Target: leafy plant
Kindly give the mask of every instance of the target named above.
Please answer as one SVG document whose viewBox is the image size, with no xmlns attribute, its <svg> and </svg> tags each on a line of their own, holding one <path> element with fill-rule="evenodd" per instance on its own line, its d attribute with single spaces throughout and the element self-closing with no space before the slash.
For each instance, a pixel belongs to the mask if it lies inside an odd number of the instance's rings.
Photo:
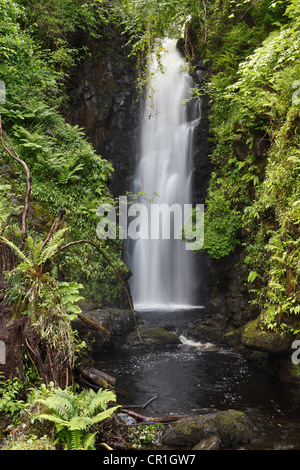
<svg viewBox="0 0 300 470">
<path fill-rule="evenodd" d="M 1 380 L 3 377 L 0 373 L 0 413 L 11 415 L 12 419 L 15 421 L 17 420 L 20 414 L 25 408 L 26 404 L 22 398 L 23 392 L 24 392 L 23 385 L 17 377 L 11 379 L 5 380 Z"/>
<path fill-rule="evenodd" d="M 145 446 L 152 444 L 156 444 L 158 442 L 160 433 L 163 431 L 164 427 L 162 424 L 153 424 L 151 425 L 131 426 L 127 428 L 127 432 L 129 435 L 129 441 L 132 445 L 134 449 L 141 449 Z"/>
<path fill-rule="evenodd" d="M 204 249 L 217 260 L 231 253 L 239 246 L 244 248 L 244 265 L 248 270 L 248 279 L 251 302 L 262 314 L 264 327 L 271 330 L 299 332 L 299 219 L 299 144 L 299 57 L 300 5 L 296 0 L 282 2 L 224 1 L 219 7 L 212 1 L 215 11 L 207 9 L 206 23 L 209 27 L 206 36 L 197 23 L 199 19 L 193 16 L 188 26 L 199 56 L 211 60 L 212 73 L 205 91 L 211 96 L 210 128 L 214 148 L 211 158 L 213 170 L 206 200 Z"/>
<path fill-rule="evenodd" d="M 71 320 L 81 311 L 75 304 L 83 298 L 78 293 L 82 286 L 76 283 L 58 282 L 45 267 L 64 240 L 65 228 L 56 232 L 46 243 L 42 240 L 35 243 L 30 235 L 27 239 L 27 252 L 22 251 L 19 247 L 9 240 L 2 238 L 5 243 L 13 249 L 15 253 L 22 261 L 16 268 L 6 273 L 8 287 L 5 301 L 9 304 L 14 303 L 14 312 L 15 316 L 27 314 L 30 318 L 31 322 L 50 349 L 56 350 L 61 356 L 61 361 L 73 367 L 77 342 L 71 326 Z"/>
<path fill-rule="evenodd" d="M 68 65 L 51 62 L 52 54 L 69 50 L 68 34 L 78 29 L 106 35 L 100 26 L 106 24 L 108 31 L 118 8 L 113 9 L 110 2 L 89 1 L 84 4 L 76 0 L 70 0 L 62 7 L 61 2 L 54 0 L 45 6 L 36 1 L 30 2 L 30 8 L 27 0 L 0 2 L 0 58 L 0 79 L 6 84 L 6 101 L 0 105 L 3 127 L 9 136 L 13 146 L 29 168 L 32 181 L 31 199 L 38 202 L 33 206 L 33 219 L 31 223 L 36 231 L 43 234 L 50 227 L 60 208 L 64 208 L 67 213 L 70 240 L 87 239 L 96 241 L 96 211 L 98 206 L 105 202 L 114 203 L 108 189 L 108 182 L 113 169 L 111 164 L 99 155 L 87 140 L 84 131 L 77 126 L 72 126 L 67 123 L 60 112 L 67 103 L 64 93 L 64 80 Z M 89 286 L 88 296 L 102 303 L 117 304 L 122 297 L 122 291 L 104 262 L 89 247 L 81 245 L 69 253 L 62 253 L 60 262 L 67 278 Z M 12 161 L 0 150 L 1 168 L 5 169 L 1 178 L 0 203 L 0 222 L 2 227 L 10 214 L 17 211 L 16 206 L 26 193 L 25 181 L 17 163 Z M 118 239 L 109 241 L 105 248 L 119 270 L 125 274 L 127 268 L 122 260 L 122 242 Z M 38 221 L 40 212 L 47 225 Z M 78 43 L 77 57 L 83 51 Z M 43 31 L 38 28 L 42 23 Z M 38 213 L 34 212 L 38 204 Z"/>
<path fill-rule="evenodd" d="M 95 433 L 88 432 L 92 427 L 102 421 L 112 416 L 115 411 L 119 408 L 118 406 L 108 407 L 110 402 L 115 402 L 116 398 L 114 392 L 101 389 L 96 392 L 92 390 L 85 390 L 77 395 L 69 389 L 54 389 L 47 397 L 38 399 L 37 402 L 43 404 L 50 414 L 42 413 L 38 415 L 39 418 L 52 421 L 55 425 L 58 441 L 65 446 L 67 450 L 95 450 Z"/>
</svg>

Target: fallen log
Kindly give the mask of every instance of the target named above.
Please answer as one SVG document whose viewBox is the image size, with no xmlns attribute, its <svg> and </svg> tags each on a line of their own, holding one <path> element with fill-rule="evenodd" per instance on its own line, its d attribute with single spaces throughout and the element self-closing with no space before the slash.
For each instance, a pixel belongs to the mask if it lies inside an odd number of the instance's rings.
<svg viewBox="0 0 300 470">
<path fill-rule="evenodd" d="M 100 325 L 96 322 L 86 316 L 81 313 L 77 314 L 77 315 L 80 320 L 88 326 L 93 329 L 99 330 L 109 336 L 110 334 L 110 333 L 107 329 Z"/>
<path fill-rule="evenodd" d="M 180 419 L 185 418 L 188 416 L 186 415 L 171 415 L 160 417 L 152 417 L 146 416 L 124 408 L 120 408 L 121 412 L 129 415 L 137 420 L 137 422 L 150 423 L 166 423 L 176 421 Z"/>
<path fill-rule="evenodd" d="M 99 370 L 94 367 L 89 367 L 79 367 L 78 370 L 82 373 L 88 375 L 89 377 L 93 376 L 96 377 L 96 381 L 98 376 L 99 377 L 106 381 L 108 383 L 112 385 L 114 385 L 116 381 L 116 378 L 104 372 Z"/>
<path fill-rule="evenodd" d="M 126 392 L 122 390 L 117 388 L 114 384 L 110 383 L 102 377 L 101 376 L 91 372 L 85 368 L 81 367 L 78 367 L 77 370 L 79 376 L 78 378 L 89 387 L 98 389 L 101 388 L 112 390 L 118 395 L 125 397 L 128 396 Z M 115 379 L 100 371 L 97 371 L 100 372 L 104 375 L 104 374 L 112 381 Z"/>
<path fill-rule="evenodd" d="M 78 372 L 85 377 L 90 381 L 101 387 L 107 388 L 109 384 L 110 385 L 114 385 L 115 381 L 115 379 L 107 374 L 103 373 L 100 372 L 96 373 L 88 368 L 84 367 L 78 367 Z"/>
</svg>

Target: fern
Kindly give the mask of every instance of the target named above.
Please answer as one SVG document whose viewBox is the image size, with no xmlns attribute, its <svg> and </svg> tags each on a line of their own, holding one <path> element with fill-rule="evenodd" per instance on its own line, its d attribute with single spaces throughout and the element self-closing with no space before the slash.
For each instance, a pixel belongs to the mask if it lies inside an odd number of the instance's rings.
<svg viewBox="0 0 300 470">
<path fill-rule="evenodd" d="M 7 273 L 6 277 L 9 287 L 6 292 L 5 304 L 8 305 L 15 303 L 16 310 L 19 310 L 22 304 L 24 297 L 26 296 L 27 284 L 22 271 L 16 270 L 15 272 L 11 272 Z"/>
<path fill-rule="evenodd" d="M 29 252 L 28 256 L 15 244 L 6 238 L 4 237 L 0 237 L 1 240 L 12 249 L 19 258 L 29 265 L 33 267 L 35 264 L 40 266 L 44 264 L 48 260 L 52 257 L 62 243 L 64 235 L 68 228 L 64 228 L 57 231 L 48 241 L 43 248 L 43 241 L 37 242 L 39 243 L 34 243 L 32 237 L 28 236 L 27 243 L 27 248 Z"/>
<path fill-rule="evenodd" d="M 69 229 L 67 228 L 64 229 L 61 229 L 56 232 L 48 241 L 42 249 L 39 256 L 38 265 L 42 265 L 43 264 L 52 257 L 62 243 L 65 232 Z"/>
<path fill-rule="evenodd" d="M 83 285 L 75 282 L 60 282 L 58 285 L 59 291 L 61 295 L 62 301 L 62 305 L 64 309 L 68 314 L 77 316 L 77 314 L 81 313 L 81 308 L 76 304 L 84 298 L 79 294 L 79 290 L 83 288 Z"/>
<path fill-rule="evenodd" d="M 83 436 L 82 440 L 83 448 L 86 450 L 93 450 L 95 447 L 95 433 L 87 433 Z"/>
<path fill-rule="evenodd" d="M 64 390 L 58 389 L 48 397 L 40 400 L 40 402 L 45 404 L 54 414 L 51 418 L 55 417 L 57 423 L 59 418 L 61 423 L 62 421 L 67 420 L 72 416 L 78 412 L 78 407 L 77 409 L 76 404 L 70 395 Z"/>
<path fill-rule="evenodd" d="M 78 430 L 77 429 L 72 432 L 71 433 L 72 450 L 83 450 L 82 441 L 82 433 Z"/>
<path fill-rule="evenodd" d="M 56 251 L 63 241 L 64 235 L 67 229 L 60 229 L 45 243 L 41 240 L 36 242 L 28 235 L 26 252 L 21 250 L 17 245 L 5 238 L 1 238 L 16 254 L 23 261 L 10 272 L 5 273 L 9 288 L 6 291 L 6 304 L 13 304 L 14 318 L 26 313 L 30 317 L 31 323 L 45 342 L 46 346 L 58 356 L 60 361 L 65 363 L 67 367 L 73 367 L 78 341 L 70 323 L 82 309 L 75 304 L 84 298 L 78 294 L 83 285 L 75 283 L 59 283 L 53 275 L 48 272 L 44 272 L 46 262 L 51 260 Z"/>
<path fill-rule="evenodd" d="M 110 417 L 120 407 L 116 406 L 108 408 L 108 403 L 111 401 L 115 402 L 116 397 L 114 392 L 101 389 L 95 392 L 93 390 L 85 391 L 79 394 L 72 393 L 69 389 L 54 389 L 47 397 L 36 400 L 36 402 L 42 403 L 51 414 L 47 414 L 43 413 L 38 415 L 39 418 L 54 422 L 59 440 L 65 445 L 68 450 L 86 450 L 95 448 L 95 434 L 90 434 L 89 429 L 96 424 Z M 101 412 L 97 413 L 100 408 Z"/>
<path fill-rule="evenodd" d="M 94 390 L 90 389 L 86 394 L 85 401 L 90 414 L 94 414 L 95 412 L 105 410 L 109 402 L 114 401 L 114 394 L 112 391 L 108 390 L 102 390 L 101 394 L 96 393 Z"/>
<path fill-rule="evenodd" d="M 18 257 L 28 264 L 31 264 L 31 262 L 29 258 L 19 249 L 17 245 L 16 245 L 12 242 L 4 237 L 0 237 L 0 241 L 1 240 L 13 250 Z"/>
</svg>

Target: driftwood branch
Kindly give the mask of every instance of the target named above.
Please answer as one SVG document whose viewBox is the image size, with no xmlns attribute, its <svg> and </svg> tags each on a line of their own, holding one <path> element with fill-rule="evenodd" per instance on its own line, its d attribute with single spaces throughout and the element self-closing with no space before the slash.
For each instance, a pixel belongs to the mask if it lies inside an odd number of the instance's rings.
<svg viewBox="0 0 300 470">
<path fill-rule="evenodd" d="M 22 214 L 22 220 L 21 235 L 24 242 L 27 237 L 27 233 L 26 222 L 29 205 L 29 197 L 31 190 L 31 177 L 29 169 L 27 165 L 24 161 L 20 159 L 10 140 L 6 134 L 3 130 L 1 116 L 0 117 L 0 138 L 3 149 L 9 154 L 11 158 L 12 158 L 22 165 L 25 171 L 26 175 L 26 191 L 24 199 L 24 206 Z M 4 138 L 7 140 L 11 148 L 9 148 L 5 145 Z"/>
<path fill-rule="evenodd" d="M 157 395 L 156 395 L 150 399 L 145 403 L 141 405 L 126 405 L 126 409 L 131 408 L 129 409 L 135 408 L 142 409 L 146 409 L 148 406 L 150 404 L 156 399 L 160 397 Z"/>
<path fill-rule="evenodd" d="M 138 336 L 141 342 L 143 342 L 139 332 L 137 323 L 130 295 L 126 287 L 122 278 L 117 270 L 106 254 L 98 245 L 91 241 L 87 240 L 79 240 L 77 241 L 70 242 L 58 249 L 54 254 L 54 255 L 59 253 L 65 249 L 78 244 L 89 244 L 95 248 L 104 258 L 107 262 L 112 268 L 120 281 L 121 284 L 124 290 L 127 297 L 128 301 L 133 317 L 133 318 Z"/>
</svg>

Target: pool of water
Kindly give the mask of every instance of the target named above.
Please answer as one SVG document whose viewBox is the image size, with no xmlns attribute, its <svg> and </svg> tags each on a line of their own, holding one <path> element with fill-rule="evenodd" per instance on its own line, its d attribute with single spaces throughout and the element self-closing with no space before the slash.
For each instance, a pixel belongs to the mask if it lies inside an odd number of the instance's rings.
<svg viewBox="0 0 300 470">
<path fill-rule="evenodd" d="M 182 344 L 157 350 L 146 346 L 138 348 L 125 347 L 118 351 L 107 356 L 102 356 L 98 368 L 116 377 L 116 387 L 126 391 L 127 397 L 119 397 L 118 402 L 123 405 L 140 405 L 157 396 L 146 409 L 136 411 L 148 416 L 163 416 L 173 414 L 196 414 L 208 410 L 222 410 L 233 409 L 245 412 L 249 416 L 255 431 L 253 440 L 242 448 L 249 449 L 300 449 L 300 392 L 268 375 L 248 362 L 243 356 L 231 350 L 204 348 L 194 343 Z M 183 329 L 182 316 L 179 315 L 176 328 Z M 148 320 L 152 325 L 156 320 L 152 315 Z M 170 323 L 170 319 L 164 318 L 164 322 Z"/>
</svg>

